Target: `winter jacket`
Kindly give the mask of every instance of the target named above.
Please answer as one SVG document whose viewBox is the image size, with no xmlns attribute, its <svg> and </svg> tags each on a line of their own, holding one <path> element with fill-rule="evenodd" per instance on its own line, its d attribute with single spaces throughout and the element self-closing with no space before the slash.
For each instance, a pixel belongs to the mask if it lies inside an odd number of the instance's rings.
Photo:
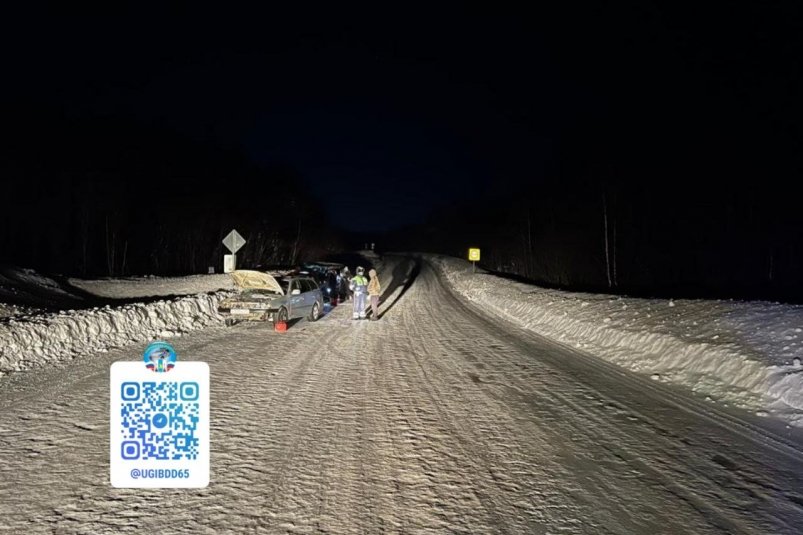
<svg viewBox="0 0 803 535">
<path fill-rule="evenodd" d="M 380 282 L 378 278 L 377 272 L 373 269 L 369 270 L 370 281 L 368 284 L 367 291 L 370 296 L 379 296 L 381 291 L 381 287 Z"/>
</svg>

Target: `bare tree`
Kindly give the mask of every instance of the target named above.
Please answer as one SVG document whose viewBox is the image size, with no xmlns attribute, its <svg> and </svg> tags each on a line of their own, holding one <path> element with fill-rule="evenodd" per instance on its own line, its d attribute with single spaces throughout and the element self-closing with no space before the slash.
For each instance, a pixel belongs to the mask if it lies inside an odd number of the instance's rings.
<svg viewBox="0 0 803 535">
<path fill-rule="evenodd" d="M 606 271 L 608 286 L 610 288 L 612 287 L 611 264 L 609 244 L 608 233 L 608 215 L 606 194 L 603 190 L 603 205 L 604 227 L 604 241 L 606 264 Z"/>
<path fill-rule="evenodd" d="M 128 241 L 127 239 L 124 243 L 124 247 L 123 249 L 121 267 L 120 274 L 124 276 L 125 275 L 126 267 L 127 256 L 128 246 Z"/>
<path fill-rule="evenodd" d="M 115 232 L 114 229 L 110 229 L 108 213 L 105 219 L 105 231 L 106 251 L 106 255 L 108 274 L 110 277 L 114 275 L 116 244 Z"/>
<path fill-rule="evenodd" d="M 772 283 L 774 274 L 774 247 L 770 246 L 769 251 L 769 266 L 768 279 L 770 283 Z"/>
<path fill-rule="evenodd" d="M 532 257 L 533 253 L 532 242 L 532 232 L 531 213 L 531 209 L 528 204 L 527 211 L 527 245 L 525 261 L 525 276 L 530 277 L 533 273 L 533 264 Z"/>
<path fill-rule="evenodd" d="M 614 287 L 618 287 L 617 266 L 617 228 L 616 205 L 616 199 L 614 196 L 613 223 L 613 240 L 612 253 L 613 283 Z"/>
<path fill-rule="evenodd" d="M 301 238 L 301 234 L 302 224 L 300 215 L 298 219 L 297 230 L 297 234 L 295 239 L 293 245 L 291 256 L 291 264 L 294 265 L 296 264 L 299 251 L 300 242 Z"/>
<path fill-rule="evenodd" d="M 90 215 L 85 202 L 82 205 L 80 220 L 80 227 L 81 259 L 81 271 L 83 276 L 86 276 L 88 268 L 88 254 L 89 232 L 90 225 L 89 220 Z"/>
</svg>

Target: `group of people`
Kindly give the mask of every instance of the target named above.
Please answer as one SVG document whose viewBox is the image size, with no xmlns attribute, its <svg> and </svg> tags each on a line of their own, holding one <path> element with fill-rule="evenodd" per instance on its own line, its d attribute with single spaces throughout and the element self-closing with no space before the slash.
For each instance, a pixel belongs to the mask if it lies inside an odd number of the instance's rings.
<svg viewBox="0 0 803 535">
<path fill-rule="evenodd" d="M 338 277 L 338 294 L 341 301 L 352 299 L 353 308 L 352 313 L 352 319 L 366 319 L 368 315 L 368 300 L 370 301 L 371 313 L 369 320 L 375 321 L 379 319 L 378 312 L 381 286 L 376 270 L 371 269 L 366 278 L 363 266 L 358 266 L 353 277 L 348 268 L 344 267 Z"/>
</svg>

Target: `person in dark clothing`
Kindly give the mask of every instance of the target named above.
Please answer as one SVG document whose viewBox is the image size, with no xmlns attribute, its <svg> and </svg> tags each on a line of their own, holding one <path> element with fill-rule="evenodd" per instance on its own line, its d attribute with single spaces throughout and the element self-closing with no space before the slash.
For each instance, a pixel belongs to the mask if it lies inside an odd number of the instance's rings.
<svg viewBox="0 0 803 535">
<path fill-rule="evenodd" d="M 333 269 L 329 269 L 326 274 L 326 288 L 330 301 L 338 301 L 339 293 L 339 286 L 337 272 Z"/>
<path fill-rule="evenodd" d="M 344 267 L 339 276 L 339 299 L 341 302 L 346 301 L 350 298 L 350 282 L 351 278 L 350 273 L 348 267 Z"/>
</svg>

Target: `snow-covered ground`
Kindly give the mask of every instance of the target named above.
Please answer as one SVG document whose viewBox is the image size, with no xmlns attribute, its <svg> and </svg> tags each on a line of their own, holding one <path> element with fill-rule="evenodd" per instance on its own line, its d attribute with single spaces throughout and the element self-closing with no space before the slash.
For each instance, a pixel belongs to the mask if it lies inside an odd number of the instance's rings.
<svg viewBox="0 0 803 535">
<path fill-rule="evenodd" d="M 184 295 L 211 292 L 234 288 L 231 277 L 227 274 L 210 274 L 208 275 L 193 275 L 181 277 L 134 277 L 114 279 L 110 278 L 93 280 L 70 278 L 69 282 L 76 287 L 100 297 L 119 298 L 134 298 L 160 296 Z"/>
<path fill-rule="evenodd" d="M 62 281 L 25 269 L 5 269 L 0 275 L 0 301 L 7 300 L 13 303 L 0 303 L 0 317 L 4 318 L 0 326 L 0 376 L 9 372 L 30 369 L 49 363 L 87 357 L 132 343 L 177 336 L 218 323 L 223 319 L 217 314 L 217 304 L 234 286 L 228 274 L 175 277 L 136 277 L 121 279 L 66 279 Z M 147 302 L 131 302 L 148 298 Z"/>
<path fill-rule="evenodd" d="M 223 319 L 217 312 L 217 304 L 235 288 L 229 274 L 194 275 L 175 277 L 149 276 L 121 278 L 86 279 L 49 277 L 29 269 L 5 268 L 0 273 L 0 375 L 38 367 L 45 364 L 86 357 L 128 344 L 162 338 L 169 338 L 220 323 Z M 286 274 L 287 270 L 270 271 L 275 276 Z"/>
<path fill-rule="evenodd" d="M 211 482 L 206 489 L 119 489 L 109 486 L 109 366 L 117 360 L 139 360 L 144 343 L 130 345 L 66 365 L 0 378 L 0 532 L 77 534 L 162 533 L 696 533 L 797 533 L 803 522 L 803 456 L 761 431 L 776 421 L 749 417 L 756 425 L 722 419 L 722 407 L 627 372 L 617 366 L 537 336 L 458 298 L 428 262 L 400 255 L 376 262 L 384 289 L 380 322 L 352 321 L 349 303 L 337 307 L 317 322 L 300 321 L 282 334 L 259 322 L 207 328 L 173 340 L 180 359 L 208 361 L 211 374 Z"/>
<path fill-rule="evenodd" d="M 0 272 L 0 318 L 36 313 L 41 307 L 66 306 L 80 302 L 81 298 L 68 290 L 54 278 L 43 276 L 31 269 L 3 268 Z"/>
<path fill-rule="evenodd" d="M 803 427 L 803 367 L 799 364 L 803 358 L 803 307 L 765 302 L 749 302 L 714 300 L 667 300 L 632 298 L 600 294 L 576 293 L 546 289 L 494 276 L 479 270 L 473 275 L 470 262 L 453 258 L 432 256 L 431 260 L 439 267 L 455 290 L 490 313 L 503 317 L 529 330 L 661 381 L 681 384 L 718 403 L 731 404 L 764 415 L 771 414 Z"/>
<path fill-rule="evenodd" d="M 132 343 L 173 337 L 217 323 L 222 320 L 217 311 L 217 304 L 225 293 L 219 292 L 144 303 L 129 304 L 116 307 L 109 306 L 80 310 L 70 310 L 53 313 L 14 317 L 0 324 L 0 374 L 34 368 L 49 363 L 77 358 L 90 358 L 95 354 Z"/>
<path fill-rule="evenodd" d="M 18 305 L 10 304 L 0 303 L 0 318 L 4 318 L 28 314 L 32 313 L 35 310 L 30 307 L 27 307 Z"/>
</svg>

